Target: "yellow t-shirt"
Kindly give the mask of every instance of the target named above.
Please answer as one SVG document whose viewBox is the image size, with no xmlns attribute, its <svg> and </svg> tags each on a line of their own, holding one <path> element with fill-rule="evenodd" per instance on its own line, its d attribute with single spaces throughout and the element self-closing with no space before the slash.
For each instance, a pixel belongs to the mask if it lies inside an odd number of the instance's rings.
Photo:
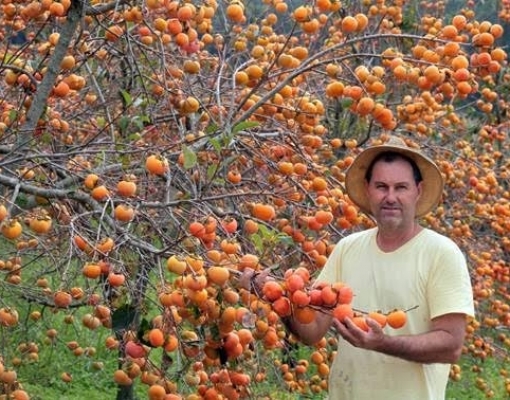
<svg viewBox="0 0 510 400">
<path fill-rule="evenodd" d="M 389 335 L 410 335 L 428 332 L 432 318 L 449 313 L 463 313 L 474 316 L 474 310 L 471 283 L 464 255 L 453 241 L 431 230 L 424 229 L 415 237 L 395 251 L 387 253 L 381 251 L 376 243 L 377 227 L 363 232 L 355 233 L 341 240 L 335 247 L 318 279 L 329 282 L 343 281 L 352 288 L 354 293 L 353 308 L 367 312 L 380 310 L 386 312 L 396 309 L 413 309 L 407 312 L 407 325 L 397 330 L 386 326 L 385 333 Z M 444 399 L 450 364 L 420 364 L 368 350 L 356 348 L 339 337 L 338 352 L 332 366 L 329 378 L 329 400 L 435 400 Z"/>
</svg>

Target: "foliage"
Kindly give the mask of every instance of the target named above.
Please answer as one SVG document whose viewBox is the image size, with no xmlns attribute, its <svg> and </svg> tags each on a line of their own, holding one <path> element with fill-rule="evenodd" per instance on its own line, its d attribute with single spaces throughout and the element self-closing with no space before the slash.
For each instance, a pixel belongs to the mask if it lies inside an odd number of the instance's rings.
<svg viewBox="0 0 510 400">
<path fill-rule="evenodd" d="M 53 359 L 78 344 L 77 362 L 53 374 L 72 387 L 72 369 L 99 362 L 115 353 L 118 365 L 107 364 L 119 398 L 133 398 L 135 392 L 149 393 L 149 398 L 198 398 L 235 398 L 263 392 L 269 376 L 286 392 L 307 396 L 324 394 L 336 338 L 329 335 L 312 349 L 295 344 L 268 301 L 235 285 L 244 268 L 267 269 L 282 281 L 287 271 L 304 267 L 315 277 L 338 239 L 351 232 L 373 226 L 373 221 L 353 207 L 343 189 L 344 173 L 363 145 L 383 143 L 394 133 L 423 148 L 438 162 L 446 182 L 443 203 L 422 222 L 456 241 L 468 255 L 478 316 L 469 325 L 464 353 L 469 365 L 452 367 L 452 380 L 481 361 L 507 358 L 509 339 L 509 221 L 508 75 L 503 26 L 510 15 L 506 1 L 497 2 L 498 13 L 481 19 L 468 2 L 405 2 L 401 0 L 345 2 L 330 0 L 240 2 L 149 0 L 143 2 L 3 1 L 0 56 L 0 181 L 2 188 L 0 211 L 2 239 L 0 323 L 3 393 L 20 395 L 26 370 L 47 369 Z M 315 364 L 302 355 L 317 351 Z M 490 397 L 491 387 L 480 387 Z"/>
</svg>

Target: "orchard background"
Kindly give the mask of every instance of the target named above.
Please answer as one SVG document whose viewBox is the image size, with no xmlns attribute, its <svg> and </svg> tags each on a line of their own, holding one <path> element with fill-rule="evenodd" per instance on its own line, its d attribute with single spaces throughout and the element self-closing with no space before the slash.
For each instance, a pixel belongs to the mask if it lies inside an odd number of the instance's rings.
<svg viewBox="0 0 510 400">
<path fill-rule="evenodd" d="M 424 148 L 440 167 L 446 183 L 441 205 L 421 222 L 455 240 L 465 252 L 471 272 L 477 315 L 469 324 L 462 363 L 451 368 L 451 386 L 476 398 L 509 396 L 510 378 L 505 368 L 510 344 L 509 264 L 510 222 L 508 115 L 510 77 L 505 46 L 509 41 L 510 1 L 296 0 L 231 1 L 211 0 L 82 1 L 74 0 L 2 0 L 0 39 L 0 213 L 2 238 L 0 242 L 0 398 L 135 398 L 165 399 L 304 398 L 323 398 L 336 340 L 332 334 L 313 347 L 300 346 L 284 329 L 265 293 L 251 294 L 237 286 L 238 275 L 247 267 L 270 271 L 278 281 L 307 270 L 313 280 L 335 243 L 346 234 L 373 226 L 373 221 L 354 207 L 344 192 L 344 175 L 354 156 L 368 143 L 382 143 L 394 134 Z M 287 303 L 306 320 L 323 309 Z"/>
</svg>

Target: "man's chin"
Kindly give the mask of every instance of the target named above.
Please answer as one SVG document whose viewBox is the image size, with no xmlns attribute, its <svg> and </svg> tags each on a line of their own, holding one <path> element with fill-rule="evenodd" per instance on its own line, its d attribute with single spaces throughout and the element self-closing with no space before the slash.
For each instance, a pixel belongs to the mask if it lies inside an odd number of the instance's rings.
<svg viewBox="0 0 510 400">
<path fill-rule="evenodd" d="M 397 225 L 401 222 L 402 219 L 400 213 L 388 213 L 382 212 L 379 216 L 379 224 L 383 224 L 388 226 Z"/>
</svg>

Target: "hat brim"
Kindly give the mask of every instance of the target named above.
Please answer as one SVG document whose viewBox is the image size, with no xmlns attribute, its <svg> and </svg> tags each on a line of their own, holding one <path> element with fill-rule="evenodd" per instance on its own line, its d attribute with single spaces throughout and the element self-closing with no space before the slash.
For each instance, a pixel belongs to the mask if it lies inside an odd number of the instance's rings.
<svg viewBox="0 0 510 400">
<path fill-rule="evenodd" d="M 380 154 L 386 152 L 395 152 L 407 156 L 415 162 L 421 173 L 422 177 L 422 192 L 416 206 L 416 217 L 421 217 L 427 214 L 438 204 L 443 192 L 443 179 L 439 169 L 433 160 L 423 154 L 418 150 L 406 146 L 402 140 L 402 145 L 389 144 L 385 144 L 372 147 L 366 149 L 359 154 L 346 172 L 345 183 L 346 191 L 351 201 L 355 203 L 363 212 L 371 214 L 370 203 L 366 192 L 365 181 L 366 173 L 373 160 Z"/>
</svg>

